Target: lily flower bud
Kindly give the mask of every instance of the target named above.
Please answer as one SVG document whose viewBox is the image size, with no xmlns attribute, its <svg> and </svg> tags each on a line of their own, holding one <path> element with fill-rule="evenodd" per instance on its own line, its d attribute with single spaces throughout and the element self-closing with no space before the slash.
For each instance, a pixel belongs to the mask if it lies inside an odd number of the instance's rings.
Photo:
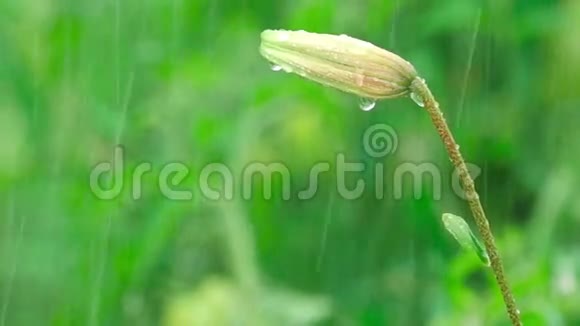
<svg viewBox="0 0 580 326">
<path fill-rule="evenodd" d="M 293 72 L 303 77 L 348 93 L 354 94 L 364 98 L 379 99 L 399 97 L 410 93 L 410 85 L 417 76 L 416 70 L 411 64 L 397 55 L 367 42 L 343 35 L 320 34 L 303 31 L 266 30 L 261 33 L 261 40 L 260 53 L 276 67 L 287 72 Z"/>
</svg>

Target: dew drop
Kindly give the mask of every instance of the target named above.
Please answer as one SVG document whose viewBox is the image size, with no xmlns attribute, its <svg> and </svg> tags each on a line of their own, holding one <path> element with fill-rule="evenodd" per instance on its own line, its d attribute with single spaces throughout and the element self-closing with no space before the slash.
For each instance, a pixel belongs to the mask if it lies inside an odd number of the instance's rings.
<svg viewBox="0 0 580 326">
<path fill-rule="evenodd" d="M 364 111 L 368 111 L 372 110 L 375 106 L 376 105 L 376 101 L 372 99 L 366 98 L 360 98 L 359 105 L 360 109 Z"/>
<path fill-rule="evenodd" d="M 281 71 L 283 69 L 282 66 L 275 64 L 271 64 L 271 70 L 277 72 L 277 71 Z"/>
<path fill-rule="evenodd" d="M 410 97 L 418 106 L 423 107 L 425 105 L 421 97 L 417 94 L 413 92 L 411 92 Z"/>
</svg>

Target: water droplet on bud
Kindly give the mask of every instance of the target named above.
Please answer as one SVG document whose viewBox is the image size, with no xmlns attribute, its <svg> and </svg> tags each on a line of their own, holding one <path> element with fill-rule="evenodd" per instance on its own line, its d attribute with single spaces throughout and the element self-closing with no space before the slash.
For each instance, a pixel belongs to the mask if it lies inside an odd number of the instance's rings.
<svg viewBox="0 0 580 326">
<path fill-rule="evenodd" d="M 422 98 L 417 94 L 413 92 L 411 92 L 410 95 L 410 97 L 418 106 L 423 107 L 425 105 Z"/>
<path fill-rule="evenodd" d="M 359 105 L 360 109 L 364 111 L 368 111 L 372 110 L 375 106 L 376 105 L 376 101 L 374 99 L 364 98 L 360 98 Z"/>
<path fill-rule="evenodd" d="M 277 71 L 281 71 L 283 69 L 282 66 L 275 64 L 271 64 L 271 70 L 277 72 Z"/>
</svg>

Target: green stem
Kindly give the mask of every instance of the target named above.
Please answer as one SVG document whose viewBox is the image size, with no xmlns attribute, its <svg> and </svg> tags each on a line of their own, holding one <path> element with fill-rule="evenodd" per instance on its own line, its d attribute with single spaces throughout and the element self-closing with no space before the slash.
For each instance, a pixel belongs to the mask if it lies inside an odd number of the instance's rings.
<svg viewBox="0 0 580 326">
<path fill-rule="evenodd" d="M 486 217 L 477 193 L 475 189 L 474 182 L 469 173 L 458 146 L 434 97 L 423 79 L 417 77 L 413 81 L 410 88 L 412 92 L 419 96 L 424 101 L 424 107 L 429 114 L 436 129 L 445 146 L 451 161 L 457 170 L 467 198 L 468 203 L 479 231 L 481 235 L 489 256 L 491 268 L 495 276 L 496 281 L 500 288 L 508 315 L 513 325 L 518 326 L 522 325 L 516 303 L 504 273 L 503 265 L 488 221 Z"/>
</svg>

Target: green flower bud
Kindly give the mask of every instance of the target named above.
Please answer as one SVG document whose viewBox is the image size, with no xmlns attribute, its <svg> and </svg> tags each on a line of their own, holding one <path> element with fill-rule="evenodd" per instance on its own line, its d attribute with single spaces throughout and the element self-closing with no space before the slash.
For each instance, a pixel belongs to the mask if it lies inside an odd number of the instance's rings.
<svg viewBox="0 0 580 326">
<path fill-rule="evenodd" d="M 409 88 L 412 82 L 418 75 L 411 64 L 397 55 L 367 42 L 344 35 L 319 34 L 301 31 L 266 30 L 261 33 L 261 40 L 260 53 L 275 66 L 287 72 L 293 72 L 303 77 L 334 88 L 366 98 L 376 99 L 391 98 L 402 96 L 410 92 Z"/>
</svg>

